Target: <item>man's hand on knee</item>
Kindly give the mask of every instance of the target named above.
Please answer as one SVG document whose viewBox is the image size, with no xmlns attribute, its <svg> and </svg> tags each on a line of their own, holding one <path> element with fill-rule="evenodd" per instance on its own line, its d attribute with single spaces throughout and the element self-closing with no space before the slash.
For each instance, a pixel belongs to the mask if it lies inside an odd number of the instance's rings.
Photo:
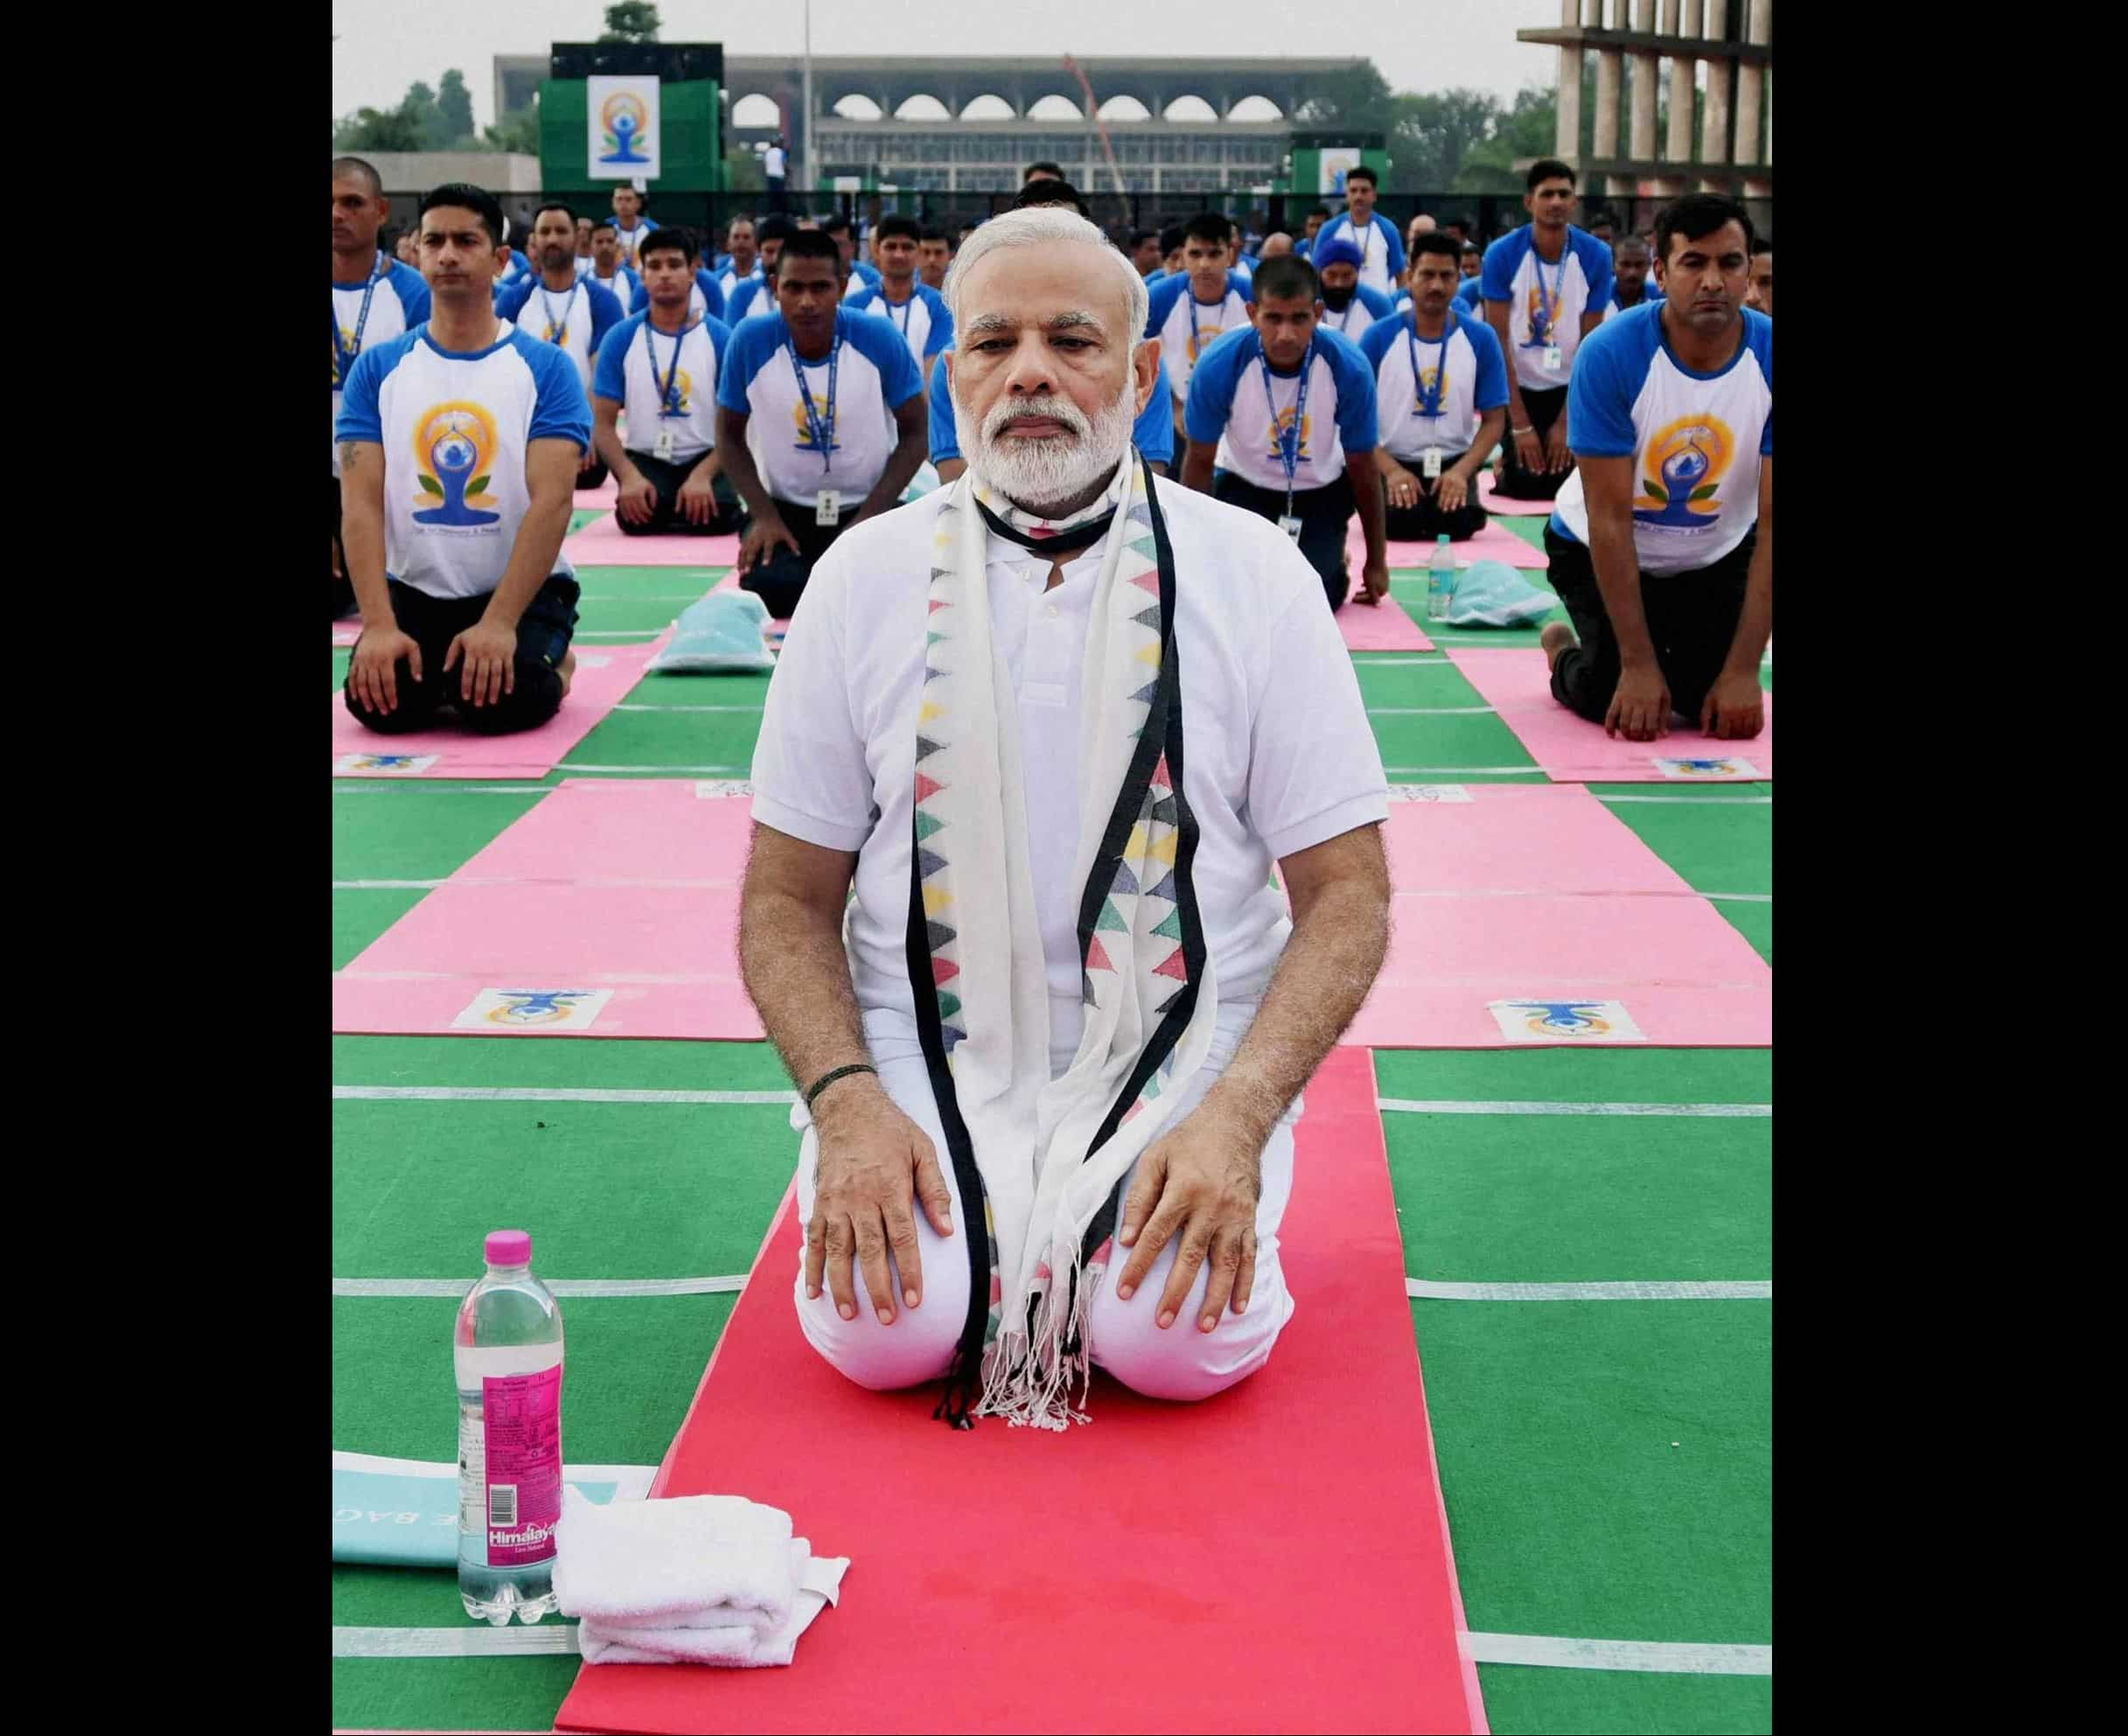
<svg viewBox="0 0 2128 1736">
<path fill-rule="evenodd" d="M 1758 736 L 1763 725 L 1763 691 L 1755 674 L 1725 673 L 1717 680 L 1703 702 L 1699 722 L 1702 731 L 1720 739 L 1751 739 Z"/>
<path fill-rule="evenodd" d="M 1187 1303 L 1199 1267 L 1211 1260 L 1207 1293 L 1197 1324 L 1203 1332 L 1213 1330 L 1230 1302 L 1236 1314 L 1245 1311 L 1252 1287 L 1258 1247 L 1255 1220 L 1261 1193 L 1260 1152 L 1245 1130 L 1202 1106 L 1149 1147 L 1139 1161 L 1137 1178 L 1125 1203 L 1117 1241 L 1134 1251 L 1118 1282 L 1118 1300 L 1129 1300 L 1168 1242 L 1179 1237 L 1176 1259 L 1158 1307 L 1157 1326 L 1169 1328 Z"/>
<path fill-rule="evenodd" d="M 397 708 L 396 666 L 403 659 L 408 663 L 410 679 L 418 684 L 422 679 L 421 648 L 416 641 L 395 625 L 383 629 L 364 629 L 352 652 L 347 686 L 366 710 L 387 715 Z"/>
<path fill-rule="evenodd" d="M 897 1317 L 887 1258 L 890 1249 L 904 1285 L 902 1300 L 911 1309 L 921 1305 L 923 1281 L 913 1206 L 919 1200 L 932 1227 L 942 1238 L 952 1236 L 952 1196 L 930 1137 L 876 1085 L 852 1079 L 830 1089 L 849 1093 L 838 1103 L 826 1092 L 813 1118 L 818 1144 L 814 1210 L 806 1229 L 804 1276 L 808 1299 L 820 1297 L 824 1276 L 841 1318 L 853 1321 L 857 1314 L 852 1258 L 860 1265 L 882 1324 L 891 1325 Z"/>
<path fill-rule="evenodd" d="M 461 701 L 478 708 L 499 703 L 505 695 L 515 693 L 516 629 L 485 618 L 456 636 L 447 648 L 443 667 L 447 675 L 464 664 L 460 682 Z"/>
</svg>

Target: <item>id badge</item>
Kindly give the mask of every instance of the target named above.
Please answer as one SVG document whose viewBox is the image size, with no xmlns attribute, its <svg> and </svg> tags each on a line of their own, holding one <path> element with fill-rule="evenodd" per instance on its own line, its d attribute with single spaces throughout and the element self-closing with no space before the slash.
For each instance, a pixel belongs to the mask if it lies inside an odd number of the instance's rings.
<svg viewBox="0 0 2128 1736">
<path fill-rule="evenodd" d="M 1442 454 L 1439 448 L 1427 448 L 1422 456 L 1422 475 L 1425 479 L 1434 480 L 1439 478 L 1442 471 Z"/>
<path fill-rule="evenodd" d="M 1543 353 L 1543 366 L 1547 371 L 1557 372 L 1563 367 L 1563 353 L 1561 345 L 1555 343 L 1546 346 Z"/>
<path fill-rule="evenodd" d="M 660 428 L 655 441 L 654 457 L 660 461 L 669 463 L 673 461 L 674 450 L 674 434 L 670 427 Z"/>
<path fill-rule="evenodd" d="M 1279 528 L 1291 539 L 1297 542 L 1301 533 L 1303 524 L 1302 519 L 1297 516 L 1287 515 L 1278 519 Z"/>
<path fill-rule="evenodd" d="M 839 523 L 841 507 L 838 490 L 824 489 L 818 493 L 816 503 L 816 525 L 822 526 L 834 526 Z"/>
</svg>

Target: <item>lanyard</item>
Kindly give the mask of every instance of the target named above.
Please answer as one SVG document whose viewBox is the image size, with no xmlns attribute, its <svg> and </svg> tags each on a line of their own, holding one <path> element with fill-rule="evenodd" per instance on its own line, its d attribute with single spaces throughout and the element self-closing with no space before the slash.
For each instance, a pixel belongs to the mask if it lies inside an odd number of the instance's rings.
<svg viewBox="0 0 2128 1736">
<path fill-rule="evenodd" d="M 1415 396 L 1414 415 L 1437 420 L 1442 414 L 1441 407 L 1446 386 L 1446 345 L 1454 334 L 1457 323 L 1452 306 L 1448 314 L 1442 334 L 1439 341 L 1439 356 L 1433 390 L 1425 392 L 1418 359 L 1417 341 L 1413 324 L 1407 323 L 1406 329 L 1410 352 Z"/>
<path fill-rule="evenodd" d="M 657 392 L 660 417 L 680 415 L 679 401 L 675 387 L 680 354 L 687 331 L 693 329 L 693 323 L 685 325 L 674 339 L 674 350 L 672 362 L 662 384 L 659 383 L 653 341 L 651 335 L 652 329 L 646 318 L 644 331 L 652 384 Z"/>
<path fill-rule="evenodd" d="M 1287 479 L 1287 515 L 1290 518 L 1301 443 L 1302 439 L 1305 407 L 1315 352 L 1312 338 L 1301 364 L 1291 424 L 1278 434 L 1278 451 Z M 1279 413 L 1273 393 L 1267 358 L 1259 352 L 1259 360 L 1266 398 L 1273 429 L 1279 430 Z"/>
<path fill-rule="evenodd" d="M 385 270 L 381 248 L 377 251 L 372 275 L 365 289 L 351 350 L 343 347 L 337 308 L 331 312 L 331 331 L 337 381 L 344 386 L 355 358 L 359 356 L 375 288 L 381 280 Z"/>
<path fill-rule="evenodd" d="M 541 297 L 548 321 L 547 342 L 557 342 L 557 331 L 561 333 L 561 340 L 565 345 L 569 319 L 583 282 L 580 277 L 573 283 L 560 321 L 557 322 L 543 282 L 541 287 Z"/>
<path fill-rule="evenodd" d="M 1549 344 L 1557 344 L 1558 338 L 1555 325 L 1556 310 L 1563 299 L 1564 275 L 1569 250 L 1563 247 L 1553 289 L 1549 294 L 1545 291 L 1543 271 L 1545 261 L 1532 244 L 1531 252 L 1534 280 L 1538 296 L 1543 329 L 1538 335 Z"/>
<path fill-rule="evenodd" d="M 1194 287 L 1187 287 L 1183 298 L 1189 309 L 1190 324 L 1190 359 L 1193 365 L 1199 352 L 1200 344 L 1199 321 L 1197 310 L 1200 305 L 1195 295 Z M 1223 295 L 1218 305 L 1224 317 L 1225 298 Z"/>
<path fill-rule="evenodd" d="M 811 437 L 822 456 L 824 471 L 832 469 L 832 454 L 835 426 L 837 380 L 841 338 L 839 330 L 833 342 L 827 361 L 828 374 L 824 417 L 816 408 L 806 380 L 805 366 L 796 349 L 794 340 L 786 336 L 786 347 L 796 377 Z"/>
<path fill-rule="evenodd" d="M 877 296 L 878 304 L 883 308 L 890 323 L 897 324 L 904 340 L 908 340 L 914 306 L 917 298 L 912 291 L 908 302 L 903 304 L 900 319 L 897 322 L 894 304 L 887 299 L 883 289 Z"/>
</svg>

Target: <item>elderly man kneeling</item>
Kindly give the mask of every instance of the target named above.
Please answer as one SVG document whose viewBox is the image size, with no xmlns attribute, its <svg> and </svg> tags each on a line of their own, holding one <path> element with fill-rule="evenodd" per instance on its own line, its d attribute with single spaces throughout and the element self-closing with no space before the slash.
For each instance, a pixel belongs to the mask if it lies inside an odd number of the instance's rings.
<svg viewBox="0 0 2128 1736">
<path fill-rule="evenodd" d="M 1274 525 L 1150 473 L 1129 438 L 1156 378 L 1143 282 L 1093 225 L 1067 210 L 1039 207 L 991 219 L 969 237 L 945 282 L 960 347 L 947 360 L 968 471 L 952 485 L 853 528 L 819 563 L 772 680 L 753 768 L 755 825 L 739 941 L 746 986 L 801 1093 L 799 1206 L 808 1227 L 795 1302 L 808 1341 L 849 1379 L 878 1390 L 945 1379 L 945 1419 L 988 1414 L 1057 1429 L 1083 1419 L 1090 1366 L 1158 1398 L 1202 1399 L 1261 1369 L 1294 1308 L 1278 1257 L 1301 1089 L 1369 993 L 1387 944 L 1386 785 L 1350 660 L 1312 568 Z"/>
</svg>

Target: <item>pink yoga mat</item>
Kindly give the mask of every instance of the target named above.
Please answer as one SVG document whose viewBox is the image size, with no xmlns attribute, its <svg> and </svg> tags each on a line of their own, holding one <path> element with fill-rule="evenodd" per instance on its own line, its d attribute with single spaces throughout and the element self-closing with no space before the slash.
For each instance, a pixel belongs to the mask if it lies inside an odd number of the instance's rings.
<svg viewBox="0 0 2128 1736">
<path fill-rule="evenodd" d="M 1524 570 L 1542 571 L 1549 566 L 1545 553 L 1504 526 L 1489 524 L 1474 536 L 1450 544 L 1453 558 L 1459 568 L 1487 558 Z M 1427 567 L 1432 559 L 1432 543 L 1392 540 L 1387 543 L 1387 563 L 1392 572 Z M 1356 515 L 1349 533 L 1348 547 L 1356 575 L 1364 562 L 1364 538 Z"/>
<path fill-rule="evenodd" d="M 391 777 L 408 775 L 389 764 L 366 768 L 341 765 L 348 755 L 402 762 L 434 755 L 435 762 L 415 774 L 433 779 L 539 778 L 553 770 L 640 680 L 645 664 L 670 638 L 669 630 L 648 643 L 611 646 L 575 645 L 579 662 L 569 692 L 555 717 L 538 729 L 501 736 L 483 736 L 453 726 L 401 735 L 383 735 L 366 730 L 348 711 L 341 691 L 331 694 L 333 777 Z"/>
<path fill-rule="evenodd" d="M 1333 616 L 1348 649 L 1354 652 L 1430 651 L 1437 648 L 1394 596 L 1385 596 L 1371 608 L 1350 598 Z"/>
<path fill-rule="evenodd" d="M 1478 502 L 1490 512 L 1506 516 L 1549 517 L 1553 506 L 1552 501 L 1525 499 L 1498 494 L 1495 489 L 1495 473 L 1490 471 L 1480 473 Z"/>
<path fill-rule="evenodd" d="M 1579 787 L 1513 788 L 1468 785 L 1469 802 L 1393 803 L 1385 836 L 1394 893 L 1392 939 L 1382 973 L 1345 1040 L 1376 1047 L 1482 1048 L 1510 1046 L 1511 1036 L 1490 1008 L 1496 1001 L 1618 1002 L 1648 1044 L 1676 1046 L 1764 1046 L 1770 1043 L 1770 970 L 1747 940 L 1596 798 Z M 1586 1044 L 1592 1038 L 1563 1034 L 1548 1041 Z"/>
<path fill-rule="evenodd" d="M 334 622 L 331 631 L 331 645 L 335 647 L 352 647 L 359 639 L 361 631 L 361 623 L 358 620 Z"/>
<path fill-rule="evenodd" d="M 1606 736 L 1601 725 L 1580 719 L 1552 697 L 1545 655 L 1540 649 L 1449 649 L 1448 655 L 1552 779 L 1562 782 L 1749 781 L 1772 778 L 1772 694 L 1764 694 L 1765 725 L 1757 738 L 1723 742 L 1701 733 L 1696 720 L 1654 743 L 1635 743 Z M 1657 765 L 1657 759 L 1707 761 L 1698 777 L 1679 777 Z M 1720 775 L 1720 764 L 1740 762 L 1751 769 L 1741 777 Z"/>
<path fill-rule="evenodd" d="M 750 826 L 750 802 L 743 797 L 697 798 L 693 780 L 565 780 L 334 977 L 333 1030 L 344 1033 L 521 1035 L 759 1040 L 764 1034 L 742 986 L 735 952 L 740 881 Z M 454 1032 L 454 1021 L 484 990 L 610 992 L 592 1018 Z"/>
<path fill-rule="evenodd" d="M 623 533 L 617 516 L 610 515 L 564 540 L 561 552 L 576 566 L 724 568 L 736 561 L 740 540 L 736 535 L 701 536 L 684 534 L 632 536 Z"/>
</svg>

